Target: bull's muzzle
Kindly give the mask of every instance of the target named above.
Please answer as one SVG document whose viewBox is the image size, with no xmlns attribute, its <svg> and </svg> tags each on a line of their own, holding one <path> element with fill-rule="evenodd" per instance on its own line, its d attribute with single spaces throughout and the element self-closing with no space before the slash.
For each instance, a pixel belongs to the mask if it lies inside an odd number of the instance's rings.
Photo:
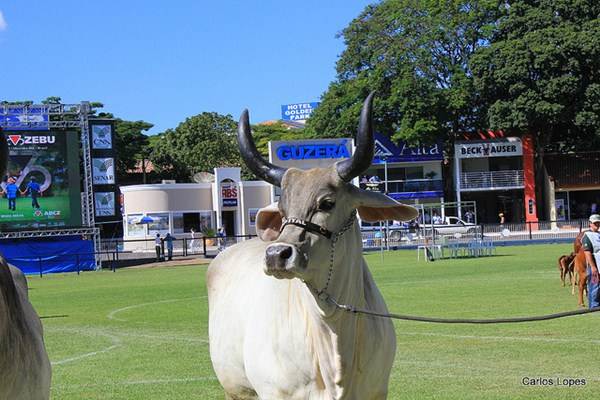
<svg viewBox="0 0 600 400">
<path fill-rule="evenodd" d="M 265 271 L 268 275 L 272 275 L 276 277 L 288 277 L 287 273 L 297 272 L 298 268 L 303 266 L 302 259 L 299 255 L 298 249 L 293 245 L 282 243 L 270 244 L 266 249 L 265 258 L 265 263 L 266 267 Z"/>
</svg>

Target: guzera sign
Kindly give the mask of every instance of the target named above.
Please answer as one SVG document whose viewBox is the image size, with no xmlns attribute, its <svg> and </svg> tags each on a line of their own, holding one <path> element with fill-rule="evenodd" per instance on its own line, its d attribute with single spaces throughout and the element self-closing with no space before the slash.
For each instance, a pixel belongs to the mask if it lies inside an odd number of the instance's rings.
<svg viewBox="0 0 600 400">
<path fill-rule="evenodd" d="M 522 144 L 519 138 L 510 138 L 502 141 L 467 143 L 459 143 L 455 145 L 455 150 L 457 158 L 478 158 L 495 157 L 518 156 L 522 156 Z"/>
<path fill-rule="evenodd" d="M 277 156 L 280 160 L 288 160 L 292 159 L 296 160 L 315 159 L 322 159 L 327 158 L 331 159 L 344 158 L 349 158 L 350 156 L 349 152 L 346 146 L 346 141 L 342 141 L 341 143 L 329 143 L 307 144 L 285 144 L 278 147 L 276 152 Z"/>
</svg>

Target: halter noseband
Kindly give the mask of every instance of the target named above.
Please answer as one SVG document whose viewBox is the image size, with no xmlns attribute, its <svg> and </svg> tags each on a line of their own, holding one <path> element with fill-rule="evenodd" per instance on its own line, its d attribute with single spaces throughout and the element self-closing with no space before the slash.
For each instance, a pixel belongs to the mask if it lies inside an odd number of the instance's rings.
<svg viewBox="0 0 600 400">
<path fill-rule="evenodd" d="M 333 233 L 325 228 L 312 222 L 303 220 L 299 218 L 291 217 L 292 218 L 282 217 L 282 225 L 280 229 L 283 230 L 286 225 L 294 225 L 302 228 L 310 232 L 322 235 L 328 239 L 331 239 Z"/>
<path fill-rule="evenodd" d="M 355 209 L 353 211 L 348 219 L 337 234 L 335 234 L 327 229 L 321 226 L 309 221 L 304 220 L 299 218 L 291 217 L 283 217 L 282 220 L 281 231 L 288 225 L 294 225 L 302 228 L 307 231 L 321 235 L 330 240 L 334 235 L 341 235 L 353 224 L 357 213 Z"/>
</svg>

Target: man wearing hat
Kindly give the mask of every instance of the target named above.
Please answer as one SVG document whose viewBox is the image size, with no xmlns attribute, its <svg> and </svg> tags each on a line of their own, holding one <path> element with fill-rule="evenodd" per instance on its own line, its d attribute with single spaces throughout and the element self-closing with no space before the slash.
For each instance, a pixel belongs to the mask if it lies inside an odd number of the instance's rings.
<svg viewBox="0 0 600 400">
<path fill-rule="evenodd" d="M 600 285 L 598 267 L 597 267 L 600 262 L 600 214 L 592 214 L 589 218 L 590 231 L 586 232 L 585 233 L 582 239 L 582 243 L 587 264 L 588 290 L 589 304 L 589 308 L 592 308 L 600 306 Z"/>
</svg>

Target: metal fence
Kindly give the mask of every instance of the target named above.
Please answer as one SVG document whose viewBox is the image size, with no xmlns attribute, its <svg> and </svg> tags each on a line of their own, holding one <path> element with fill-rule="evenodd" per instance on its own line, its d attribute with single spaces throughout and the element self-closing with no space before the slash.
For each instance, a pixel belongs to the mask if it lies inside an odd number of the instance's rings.
<svg viewBox="0 0 600 400">
<path fill-rule="evenodd" d="M 364 249 L 369 250 L 385 248 L 386 249 L 411 248 L 422 245 L 431 244 L 463 243 L 475 240 L 484 240 L 499 243 L 508 244 L 522 242 L 571 241 L 583 230 L 587 228 L 588 222 L 584 219 L 567 221 L 549 221 L 496 224 L 479 224 L 466 229 L 462 226 L 450 227 L 446 225 L 430 225 L 422 226 L 417 229 L 402 228 L 390 226 L 371 227 L 362 230 L 362 241 Z"/>
<path fill-rule="evenodd" d="M 415 228 L 393 226 L 365 227 L 361 230 L 363 249 L 367 251 L 385 249 L 390 250 L 415 248 L 425 245 L 448 245 L 482 240 L 496 244 L 515 244 L 519 242 L 571 241 L 583 230 L 587 228 L 588 222 L 584 219 L 565 221 L 546 221 L 531 223 L 482 224 L 471 227 L 467 233 L 439 230 L 433 225 Z M 84 269 L 84 262 L 93 254 L 102 261 L 103 268 L 115 271 L 119 267 L 143 264 L 147 263 L 169 261 L 168 245 L 162 240 L 157 253 L 154 239 L 123 240 L 119 239 L 106 239 L 101 242 L 101 247 L 97 253 L 61 255 L 50 260 L 44 256 L 36 256 L 39 260 L 39 274 L 54 272 L 51 264 L 69 263 L 74 266 L 73 271 L 79 272 Z M 182 238 L 173 240 L 173 247 L 171 257 L 174 260 L 190 257 L 214 257 L 221 251 L 237 243 L 255 237 L 255 235 L 238 235 L 222 237 Z"/>
</svg>

